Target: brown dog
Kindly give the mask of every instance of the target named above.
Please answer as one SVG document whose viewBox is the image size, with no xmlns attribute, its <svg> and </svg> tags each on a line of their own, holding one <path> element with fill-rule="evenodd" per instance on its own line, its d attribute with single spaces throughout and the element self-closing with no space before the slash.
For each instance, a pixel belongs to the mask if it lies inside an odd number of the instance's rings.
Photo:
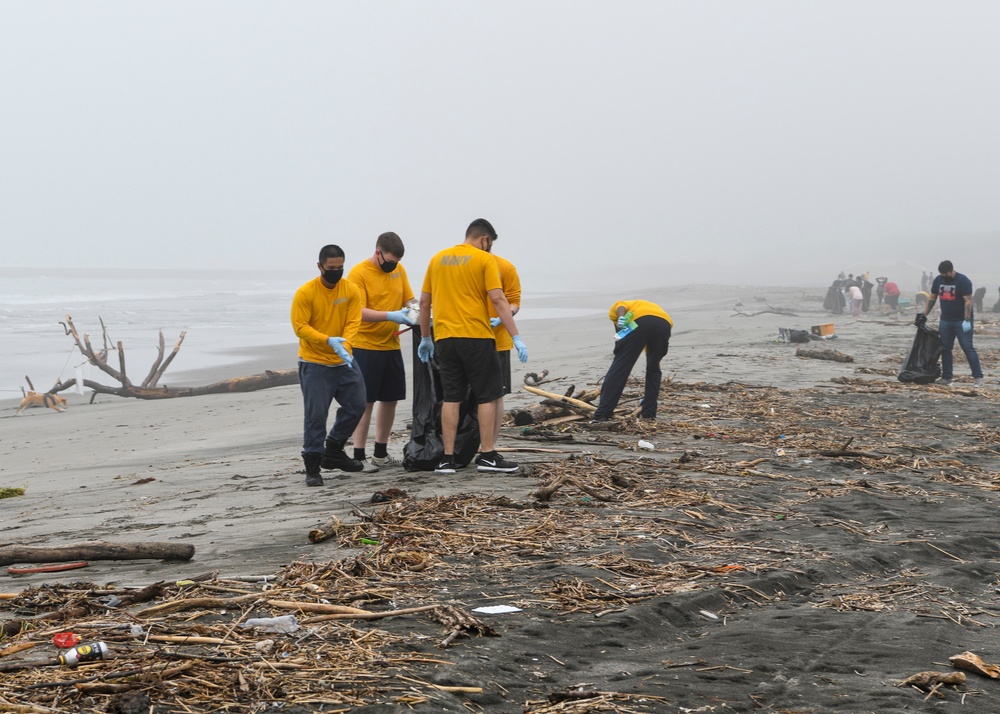
<svg viewBox="0 0 1000 714">
<path fill-rule="evenodd" d="M 61 395 L 48 393 L 40 394 L 30 390 L 17 408 L 16 415 L 18 415 L 26 408 L 30 406 L 40 406 L 52 408 L 58 412 L 62 412 L 66 407 L 66 400 Z"/>
</svg>

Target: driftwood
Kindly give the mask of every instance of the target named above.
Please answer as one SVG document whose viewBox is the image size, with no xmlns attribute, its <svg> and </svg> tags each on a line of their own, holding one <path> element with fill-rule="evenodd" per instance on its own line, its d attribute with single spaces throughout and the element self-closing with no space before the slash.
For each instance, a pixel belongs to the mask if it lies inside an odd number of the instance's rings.
<svg viewBox="0 0 1000 714">
<path fill-rule="evenodd" d="M 139 559 L 190 560 L 194 554 L 194 546 L 189 544 L 180 544 L 160 542 L 118 544 L 99 541 L 94 541 L 64 546 L 32 546 L 11 544 L 0 546 L 0 565 L 30 562 L 59 562 L 89 560 L 134 560 Z"/>
<path fill-rule="evenodd" d="M 766 309 L 751 313 L 746 313 L 736 309 L 734 316 L 753 317 L 762 314 L 777 314 L 787 316 L 799 317 L 798 315 L 790 310 L 783 308 L 774 308 L 768 305 Z"/>
<path fill-rule="evenodd" d="M 955 669 L 962 670 L 978 674 L 993 679 L 1000 679 L 1000 666 L 993 664 L 987 664 L 979 656 L 971 652 L 967 651 L 963 653 L 949 657 L 949 661 Z"/>
<path fill-rule="evenodd" d="M 806 358 L 833 361 L 845 363 L 849 363 L 854 361 L 854 357 L 832 349 L 818 349 L 798 348 L 796 351 L 796 356 Z"/>
<path fill-rule="evenodd" d="M 965 675 L 961 672 L 941 673 L 933 671 L 924 671 L 912 675 L 899 683 L 899 687 L 910 686 L 934 694 L 941 686 L 948 685 L 956 686 L 965 683 L 966 679 Z"/>
<path fill-rule="evenodd" d="M 96 367 L 119 383 L 118 388 L 87 379 L 83 380 L 82 386 L 89 388 L 96 394 L 107 394 L 148 400 L 194 396 L 210 394 L 247 392 L 299 383 L 297 369 L 269 371 L 260 374 L 226 380 L 199 387 L 161 387 L 157 385 L 164 372 L 178 352 L 187 332 L 181 332 L 170 354 L 164 357 L 165 347 L 163 332 L 159 332 L 159 350 L 158 355 L 146 376 L 139 385 L 133 384 L 126 372 L 125 350 L 121 340 L 112 346 L 106 327 L 101 319 L 103 345 L 98 351 L 93 348 L 89 335 L 80 335 L 69 315 L 63 325 L 66 334 L 72 336 L 76 346 L 92 366 Z M 49 391 L 54 394 L 76 386 L 78 380 L 74 379 L 59 382 Z M 118 368 L 111 366 L 108 361 L 110 351 L 118 351 Z"/>
<path fill-rule="evenodd" d="M 545 397 L 558 405 L 569 407 L 574 407 L 589 412 L 596 411 L 597 407 L 587 402 L 558 394 L 545 391 L 525 384 L 524 389 L 534 394 Z"/>
<path fill-rule="evenodd" d="M 342 525 L 341 520 L 336 516 L 331 516 L 326 522 L 309 531 L 308 536 L 309 541 L 313 543 L 319 543 L 337 534 Z"/>
</svg>

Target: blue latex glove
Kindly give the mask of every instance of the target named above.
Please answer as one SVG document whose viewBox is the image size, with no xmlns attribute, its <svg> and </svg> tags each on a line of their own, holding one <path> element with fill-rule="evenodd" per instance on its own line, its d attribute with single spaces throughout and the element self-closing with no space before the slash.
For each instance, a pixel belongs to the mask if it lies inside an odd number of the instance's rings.
<svg viewBox="0 0 1000 714">
<path fill-rule="evenodd" d="M 962 323 L 962 328 L 964 332 L 970 332 L 972 329 L 972 325 L 971 321 L 965 319 Z"/>
<path fill-rule="evenodd" d="M 391 321 L 397 324 L 403 324 L 412 326 L 416 323 L 410 318 L 407 310 L 403 309 L 395 311 L 387 312 L 387 320 Z"/>
<path fill-rule="evenodd" d="M 626 316 L 624 314 L 618 317 L 616 325 L 620 329 L 625 328 L 627 324 Z"/>
<path fill-rule="evenodd" d="M 353 365 L 353 358 L 343 345 L 346 340 L 342 337 L 332 336 L 327 339 L 328 344 L 341 359 L 345 363 L 351 368 Z"/>
<path fill-rule="evenodd" d="M 528 359 L 528 351 L 519 335 L 513 337 L 513 343 L 517 351 L 520 362 L 525 363 Z"/>
<path fill-rule="evenodd" d="M 502 324 L 502 321 L 500 317 L 494 317 L 490 319 L 490 324 L 491 328 L 495 328 L 494 329 Z"/>
<path fill-rule="evenodd" d="M 419 343 L 417 353 L 420 360 L 425 363 L 434 357 L 434 344 L 431 337 L 426 336 L 421 338 L 420 345 Z"/>
</svg>

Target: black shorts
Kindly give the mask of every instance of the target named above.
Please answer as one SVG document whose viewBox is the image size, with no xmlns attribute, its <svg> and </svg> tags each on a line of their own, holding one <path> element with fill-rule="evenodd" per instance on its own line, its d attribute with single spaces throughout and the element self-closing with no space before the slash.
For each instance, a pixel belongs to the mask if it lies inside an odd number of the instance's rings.
<svg viewBox="0 0 1000 714">
<path fill-rule="evenodd" d="M 511 350 L 504 350 L 498 352 L 500 362 L 502 389 L 503 395 L 511 394 L 512 389 L 511 366 Z"/>
<path fill-rule="evenodd" d="M 401 350 L 372 350 L 360 348 L 353 348 L 353 356 L 363 376 L 367 395 L 366 400 L 370 404 L 377 401 L 388 402 L 400 401 L 406 398 L 406 379 Z"/>
<path fill-rule="evenodd" d="M 440 372 L 443 398 L 444 402 L 462 402 L 466 400 L 470 387 L 477 403 L 481 404 L 496 400 L 502 396 L 502 389 L 499 358 L 494 340 L 482 338 L 446 338 L 435 342 L 435 352 Z"/>
</svg>

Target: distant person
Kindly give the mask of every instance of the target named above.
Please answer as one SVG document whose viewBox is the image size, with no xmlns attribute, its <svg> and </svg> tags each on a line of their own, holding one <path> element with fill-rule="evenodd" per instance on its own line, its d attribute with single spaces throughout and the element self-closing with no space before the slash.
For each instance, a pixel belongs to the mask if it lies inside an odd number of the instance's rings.
<svg viewBox="0 0 1000 714">
<path fill-rule="evenodd" d="M 394 232 L 385 232 L 377 238 L 373 254 L 352 268 L 346 279 L 358 287 L 363 301 L 362 320 L 353 348 L 353 357 L 364 379 L 366 394 L 366 408 L 352 436 L 354 459 L 364 463 L 363 472 L 376 472 L 382 467 L 401 466 L 403 462 L 388 454 L 388 441 L 394 422 L 398 401 L 406 398 L 406 377 L 398 330 L 402 326 L 411 326 L 415 323 L 405 308 L 416 304 L 406 271 L 401 262 L 405 249 L 402 239 Z M 375 418 L 375 433 L 372 457 L 366 457 L 366 443 L 373 414 Z"/>
<path fill-rule="evenodd" d="M 644 393 L 641 405 L 641 417 L 655 420 L 662 377 L 660 362 L 667 353 L 673 324 L 669 315 L 659 306 L 651 302 L 641 300 L 617 301 L 612 305 L 608 314 L 617 331 L 628 325 L 626 314 L 631 312 L 636 328 L 615 343 L 614 357 L 603 382 L 598 407 L 593 416 L 593 421 L 600 422 L 609 420 L 620 399 L 632 369 L 640 355 L 645 352 L 646 362 Z"/>
<path fill-rule="evenodd" d="M 860 283 L 858 287 L 860 287 L 862 291 L 862 304 L 861 308 L 863 312 L 868 312 L 870 308 L 872 292 L 875 286 L 868 278 L 868 274 L 866 271 L 860 279 Z"/>
<path fill-rule="evenodd" d="M 304 431 L 302 455 L 305 465 L 307 486 L 320 486 L 324 483 L 320 469 L 338 469 L 348 472 L 361 471 L 363 464 L 346 456 L 344 445 L 364 413 L 366 400 L 364 381 L 360 370 L 354 367 L 351 350 L 362 320 L 362 300 L 358 287 L 343 279 L 345 254 L 338 245 L 327 245 L 319 252 L 319 276 L 299 288 L 294 295 L 291 308 L 291 321 L 295 333 L 299 338 L 299 379 L 304 409 Z M 333 427 L 328 434 L 326 427 L 330 406 L 335 398 L 339 405 Z"/>
<path fill-rule="evenodd" d="M 851 298 L 852 314 L 855 317 L 859 317 L 861 313 L 861 309 L 863 300 L 863 296 L 862 289 L 854 283 L 849 288 L 849 293 Z"/>
<path fill-rule="evenodd" d="M 943 344 L 942 363 L 942 376 L 937 382 L 944 385 L 951 385 L 953 378 L 953 347 L 956 337 L 968 361 L 976 387 L 982 387 L 984 383 L 983 374 L 977 352 L 973 346 L 974 314 L 972 294 L 973 288 L 971 280 L 964 275 L 956 272 L 951 261 L 945 260 L 938 265 L 939 274 L 932 282 L 930 297 L 924 310 L 915 317 L 918 325 L 924 323 L 938 298 L 941 302 L 939 332 Z"/>
<path fill-rule="evenodd" d="M 839 279 L 833 281 L 827 292 L 823 305 L 823 308 L 836 314 L 842 314 L 844 309 L 843 280 Z"/>
<path fill-rule="evenodd" d="M 888 281 L 888 277 L 881 276 L 876 278 L 876 282 L 877 286 L 876 291 L 878 302 L 880 306 L 883 305 L 884 299 L 884 292 L 885 286 Z"/>
<path fill-rule="evenodd" d="M 998 299 L 996 303 L 994 305 L 992 309 L 992 312 L 996 313 L 1000 313 L 1000 287 L 998 287 Z"/>
<path fill-rule="evenodd" d="M 520 337 L 504 292 L 496 259 L 489 252 L 498 236 L 492 225 L 484 219 L 477 219 L 468 226 L 464 242 L 441 251 L 432 258 L 426 272 L 420 298 L 420 326 L 422 335 L 417 356 L 425 363 L 436 356 L 441 378 L 443 397 L 441 418 L 444 453 L 435 473 L 452 474 L 459 468 L 455 460 L 455 447 L 461 406 L 471 389 L 476 398 L 481 447 L 476 463 L 479 471 L 512 473 L 518 470 L 518 463 L 502 458 L 495 450 L 494 429 L 497 401 L 502 395 L 502 381 L 494 334 L 489 321 L 488 302 L 492 305 L 509 333 L 522 363 L 528 360 L 528 351 Z M 434 311 L 434 333 L 432 339 L 430 321 L 432 307 Z"/>
<path fill-rule="evenodd" d="M 504 396 L 512 392 L 511 351 L 515 344 L 492 304 L 489 304 L 490 324 L 493 329 L 497 352 L 500 362 L 502 393 L 497 402 L 494 426 L 494 442 L 498 441 L 505 411 Z M 521 301 L 521 284 L 516 268 L 511 262 L 500 256 L 494 254 L 499 268 L 503 292 L 509 304 L 512 316 L 519 312 Z"/>
<path fill-rule="evenodd" d="M 983 312 L 983 303 L 986 292 L 986 287 L 978 287 L 973 294 L 973 299 L 974 311 Z"/>
<path fill-rule="evenodd" d="M 898 303 L 901 291 L 896 283 L 888 280 L 884 284 L 884 289 L 885 305 L 894 311 L 898 311 L 899 308 Z"/>
</svg>

